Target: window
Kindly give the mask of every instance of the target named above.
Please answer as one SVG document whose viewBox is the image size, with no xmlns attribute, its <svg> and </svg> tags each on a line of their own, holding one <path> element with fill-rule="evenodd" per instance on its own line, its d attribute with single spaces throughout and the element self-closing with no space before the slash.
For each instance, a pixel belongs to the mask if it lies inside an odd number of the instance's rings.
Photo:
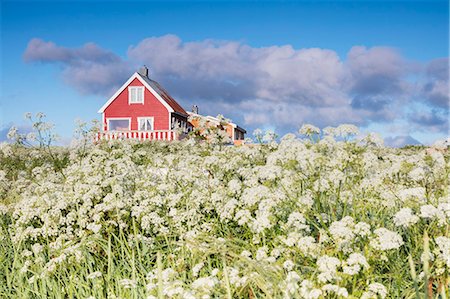
<svg viewBox="0 0 450 299">
<path fill-rule="evenodd" d="M 141 103 L 142 105 L 144 102 L 144 87 L 142 86 L 130 86 L 129 88 L 128 86 L 129 98 L 129 104 Z"/>
<path fill-rule="evenodd" d="M 130 120 L 128 119 L 108 119 L 108 130 L 111 131 L 126 131 L 130 130 Z"/>
<path fill-rule="evenodd" d="M 144 117 L 142 118 L 138 118 L 138 129 L 141 131 L 152 131 L 153 129 L 153 117 Z"/>
<path fill-rule="evenodd" d="M 244 140 L 244 134 L 243 132 L 239 130 L 235 130 L 235 140 Z"/>
</svg>

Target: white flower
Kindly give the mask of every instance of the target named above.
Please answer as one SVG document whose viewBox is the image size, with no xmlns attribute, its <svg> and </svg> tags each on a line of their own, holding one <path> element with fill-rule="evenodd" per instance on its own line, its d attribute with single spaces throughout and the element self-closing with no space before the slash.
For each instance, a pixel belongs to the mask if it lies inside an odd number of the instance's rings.
<svg viewBox="0 0 450 299">
<path fill-rule="evenodd" d="M 383 250 L 397 249 L 404 244 L 404 242 L 401 236 L 397 233 L 389 230 L 385 228 L 379 228 L 374 231 L 375 237 L 370 242 L 371 246 L 379 250 Z"/>
<path fill-rule="evenodd" d="M 321 282 L 326 282 L 334 280 L 337 278 L 337 269 L 341 264 L 340 260 L 337 258 L 325 255 L 318 258 L 317 263 L 317 267 L 320 272 L 321 272 L 318 276 L 318 280 Z"/>
<path fill-rule="evenodd" d="M 13 126 L 9 129 L 9 130 L 7 134 L 7 138 L 11 140 L 16 138 L 18 135 L 18 131 L 17 127 Z"/>
<path fill-rule="evenodd" d="M 290 260 L 288 260 L 283 263 L 283 268 L 287 270 L 287 271 L 291 271 L 294 268 L 295 264 Z"/>
<path fill-rule="evenodd" d="M 288 296 L 295 293 L 299 288 L 298 283 L 300 280 L 300 276 L 294 271 L 289 271 L 284 282 L 286 286 L 287 292 L 289 294 Z"/>
<path fill-rule="evenodd" d="M 394 224 L 397 226 L 408 227 L 418 222 L 419 221 L 419 217 L 413 214 L 413 213 L 412 209 L 408 208 L 402 208 L 401 210 L 394 215 Z"/>
<path fill-rule="evenodd" d="M 256 253 L 256 260 L 259 261 L 263 260 L 267 258 L 267 247 L 262 247 L 258 249 Z"/>
<path fill-rule="evenodd" d="M 306 224 L 306 220 L 301 212 L 292 212 L 289 216 L 286 225 L 291 228 L 293 228 L 296 230 L 309 230 L 309 226 L 307 225 Z"/>
<path fill-rule="evenodd" d="M 417 167 L 415 168 L 408 173 L 410 174 L 408 174 L 411 179 L 415 181 L 420 181 L 424 179 L 425 177 L 425 172 L 423 168 L 421 167 Z"/>
<path fill-rule="evenodd" d="M 351 253 L 349 257 L 345 262 L 343 268 L 343 272 L 346 274 L 351 275 L 355 275 L 359 273 L 361 269 L 361 266 L 366 269 L 370 268 L 369 267 L 369 263 L 368 265 L 366 258 L 361 254 L 357 253 Z"/>
<path fill-rule="evenodd" d="M 90 273 L 87 277 L 87 279 L 94 279 L 102 276 L 102 273 L 99 271 L 94 272 Z"/>
<path fill-rule="evenodd" d="M 121 286 L 122 286 L 126 289 L 136 288 L 137 284 L 135 280 L 129 279 L 121 279 L 119 282 Z"/>
<path fill-rule="evenodd" d="M 191 286 L 192 288 L 198 291 L 206 292 L 210 292 L 213 288 L 218 282 L 217 278 L 213 277 L 202 277 L 197 279 L 191 284 Z"/>
<path fill-rule="evenodd" d="M 359 129 L 355 125 L 349 124 L 344 124 L 340 125 L 336 128 L 335 133 L 337 135 L 345 138 L 351 135 L 356 135 L 359 133 Z"/>
<path fill-rule="evenodd" d="M 439 257 L 446 265 L 449 270 L 450 268 L 450 238 L 442 236 L 440 236 L 435 239 L 435 240 L 437 247 L 437 252 L 439 256 Z"/>
<path fill-rule="evenodd" d="M 364 222 L 358 222 L 355 226 L 354 230 L 355 234 L 356 234 L 363 237 L 364 236 L 368 236 L 370 233 L 370 225 Z"/>
<path fill-rule="evenodd" d="M 345 245 L 353 240 L 355 236 L 354 231 L 353 233 L 354 222 L 353 218 L 349 216 L 347 216 L 340 220 L 341 221 L 336 221 L 331 224 L 329 229 L 330 233 L 339 246 L 341 247 Z"/>
<path fill-rule="evenodd" d="M 193 276 L 196 277 L 197 277 L 200 270 L 204 267 L 204 263 L 202 262 L 201 262 L 197 264 L 192 268 Z"/>
<path fill-rule="evenodd" d="M 299 133 L 303 135 L 311 136 L 316 134 L 320 134 L 320 130 L 319 128 L 314 126 L 310 124 L 305 124 L 299 129 Z"/>
<path fill-rule="evenodd" d="M 368 286 L 368 291 L 365 292 L 361 297 L 361 299 L 365 299 L 378 298 L 378 296 L 383 299 L 386 298 L 387 294 L 387 290 L 386 289 L 382 284 L 378 283 L 373 283 Z"/>
<path fill-rule="evenodd" d="M 346 288 L 339 287 L 338 285 L 328 284 L 327 284 L 323 286 L 322 289 L 324 292 L 324 293 L 332 295 L 331 294 L 333 293 L 340 297 L 348 298 L 348 292 Z"/>
<path fill-rule="evenodd" d="M 421 206 L 420 210 L 421 212 L 420 216 L 423 218 L 431 218 L 435 217 L 438 213 L 438 209 L 432 205 L 423 205 L 425 206 Z"/>
<path fill-rule="evenodd" d="M 250 258 L 252 254 L 251 253 L 251 252 L 247 250 L 243 250 L 240 255 L 243 257 Z"/>
<path fill-rule="evenodd" d="M 319 298 L 322 294 L 323 293 L 322 290 L 314 288 L 314 286 L 312 282 L 308 280 L 303 280 L 300 285 L 301 286 L 299 291 L 301 298 L 310 299 L 315 299 Z"/>
<path fill-rule="evenodd" d="M 447 221 L 446 220 L 446 213 L 445 215 L 446 210 L 444 209 L 445 205 L 440 204 L 442 205 L 437 206 L 440 208 L 437 208 L 432 205 L 425 205 L 420 208 L 421 212 L 420 216 L 423 218 L 430 219 L 437 219 L 439 223 L 439 225 L 445 225 Z M 448 205 L 447 208 L 448 210 Z"/>
<path fill-rule="evenodd" d="M 102 227 L 102 225 L 100 224 L 91 223 L 87 225 L 87 229 L 91 230 L 94 233 L 98 233 Z"/>
<path fill-rule="evenodd" d="M 443 139 L 439 139 L 434 142 L 432 146 L 434 148 L 438 149 L 443 150 L 447 149 L 450 145 L 450 137 Z"/>
<path fill-rule="evenodd" d="M 36 243 L 32 245 L 32 250 L 35 255 L 39 254 L 39 253 L 43 250 L 44 246 L 38 243 Z"/>
<path fill-rule="evenodd" d="M 426 201 L 425 196 L 425 188 L 421 187 L 413 187 L 415 188 L 410 188 L 401 190 L 397 193 L 399 197 L 402 201 L 413 200 L 417 201 L 421 203 Z"/>
<path fill-rule="evenodd" d="M 322 130 L 325 135 L 328 135 L 334 137 L 336 134 L 336 128 L 332 127 L 328 127 L 330 126 L 323 128 L 323 130 Z"/>
</svg>

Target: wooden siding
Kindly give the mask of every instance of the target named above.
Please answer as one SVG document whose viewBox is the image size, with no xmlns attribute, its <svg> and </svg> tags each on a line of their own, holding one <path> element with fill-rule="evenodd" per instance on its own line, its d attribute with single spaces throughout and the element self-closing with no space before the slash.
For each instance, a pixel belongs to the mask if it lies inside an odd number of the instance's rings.
<svg viewBox="0 0 450 299">
<path fill-rule="evenodd" d="M 131 117 L 131 130 L 138 130 L 138 117 L 154 117 L 154 130 L 170 130 L 169 117 L 169 112 L 165 106 L 146 88 L 144 88 L 144 104 L 129 104 L 128 99 L 128 86 L 144 86 L 138 79 L 134 79 L 117 97 L 104 111 L 104 130 L 107 130 L 107 119 L 112 118 Z"/>
</svg>

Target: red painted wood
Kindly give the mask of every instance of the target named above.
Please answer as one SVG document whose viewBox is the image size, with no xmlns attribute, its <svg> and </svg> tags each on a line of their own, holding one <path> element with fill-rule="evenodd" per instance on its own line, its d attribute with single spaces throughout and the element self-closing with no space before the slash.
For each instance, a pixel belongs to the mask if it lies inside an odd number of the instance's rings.
<svg viewBox="0 0 450 299">
<path fill-rule="evenodd" d="M 138 130 L 138 117 L 154 117 L 154 130 L 169 130 L 169 112 L 167 109 L 150 91 L 145 88 L 144 95 L 144 104 L 128 104 L 128 88 L 127 86 L 105 110 L 105 121 L 104 126 L 106 131 L 108 117 L 109 118 L 126 118 L 131 117 L 131 130 Z M 138 79 L 134 79 L 128 86 L 144 86 Z"/>
</svg>

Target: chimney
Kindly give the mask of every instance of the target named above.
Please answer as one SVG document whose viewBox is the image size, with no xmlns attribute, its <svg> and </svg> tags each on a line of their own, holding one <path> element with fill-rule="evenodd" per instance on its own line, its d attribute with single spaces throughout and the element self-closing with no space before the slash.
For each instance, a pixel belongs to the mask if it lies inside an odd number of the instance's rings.
<svg viewBox="0 0 450 299">
<path fill-rule="evenodd" d="M 196 114 L 198 114 L 198 106 L 197 105 L 193 105 L 192 108 L 192 112 Z"/>
<path fill-rule="evenodd" d="M 138 70 L 139 74 L 140 74 L 145 77 L 148 77 L 148 69 L 145 65 Z"/>
</svg>

